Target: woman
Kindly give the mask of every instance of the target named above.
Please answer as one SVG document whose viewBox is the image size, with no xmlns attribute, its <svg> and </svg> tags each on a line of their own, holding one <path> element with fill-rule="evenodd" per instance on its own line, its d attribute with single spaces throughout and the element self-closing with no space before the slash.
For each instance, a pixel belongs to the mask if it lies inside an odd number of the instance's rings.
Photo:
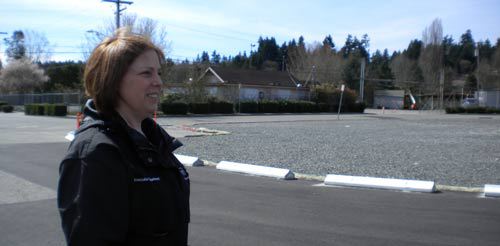
<svg viewBox="0 0 500 246">
<path fill-rule="evenodd" d="M 62 226 L 68 245 L 90 245 L 94 246 L 109 245 L 187 245 L 188 225 L 190 217 L 189 206 L 189 178 L 185 169 L 171 152 L 183 145 L 170 136 L 150 118 L 157 108 L 161 92 L 160 71 L 164 56 L 161 50 L 151 43 L 147 38 L 133 34 L 126 29 L 119 29 L 114 36 L 106 39 L 96 47 L 87 62 L 84 74 L 84 83 L 86 92 L 92 99 L 88 101 L 84 110 L 85 117 L 60 166 L 60 177 L 58 191 L 58 205 L 62 221 Z"/>
</svg>

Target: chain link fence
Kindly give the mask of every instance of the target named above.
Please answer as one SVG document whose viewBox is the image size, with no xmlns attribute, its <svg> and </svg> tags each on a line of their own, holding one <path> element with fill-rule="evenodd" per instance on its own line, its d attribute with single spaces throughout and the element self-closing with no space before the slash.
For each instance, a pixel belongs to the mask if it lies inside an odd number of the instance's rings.
<svg viewBox="0 0 500 246">
<path fill-rule="evenodd" d="M 11 105 L 17 106 L 21 106 L 26 104 L 39 103 L 64 104 L 70 106 L 75 106 L 83 104 L 82 100 L 84 100 L 83 94 L 78 92 L 72 93 L 52 93 L 30 94 L 0 94 L 0 101 L 4 101 Z"/>
</svg>

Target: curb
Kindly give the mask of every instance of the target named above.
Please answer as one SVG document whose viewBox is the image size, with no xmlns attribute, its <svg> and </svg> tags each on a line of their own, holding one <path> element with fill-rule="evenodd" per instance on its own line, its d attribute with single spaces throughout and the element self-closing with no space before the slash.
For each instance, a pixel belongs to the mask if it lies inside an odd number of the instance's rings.
<svg viewBox="0 0 500 246">
<path fill-rule="evenodd" d="M 486 184 L 484 187 L 484 195 L 487 197 L 500 197 L 500 185 L 498 185 Z"/>
<path fill-rule="evenodd" d="M 325 186 L 326 185 L 343 186 L 365 188 L 384 189 L 395 190 L 409 191 L 422 192 L 426 192 L 431 193 L 436 192 L 436 187 L 434 181 L 425 181 L 413 180 L 399 179 L 377 178 L 372 177 L 352 176 L 340 175 L 328 174 L 324 181 Z"/>
<path fill-rule="evenodd" d="M 453 186 L 436 184 L 436 187 L 437 191 L 445 191 L 462 192 L 477 193 L 481 193 L 483 192 L 483 188 L 481 187 L 469 187 Z"/>
<path fill-rule="evenodd" d="M 199 166 L 203 166 L 204 164 L 204 162 L 197 157 L 185 156 L 187 155 L 174 154 L 175 157 L 185 166 L 192 166 L 194 167 Z"/>
<path fill-rule="evenodd" d="M 74 140 L 75 136 L 75 132 L 74 130 L 69 132 L 65 135 L 65 139 L 71 142 L 72 141 Z"/>
<path fill-rule="evenodd" d="M 272 177 L 280 179 L 288 180 L 295 179 L 295 174 L 288 169 L 284 169 L 271 167 L 254 165 L 226 161 L 222 161 L 217 164 L 216 169 L 228 171 L 248 174 L 260 176 Z"/>
</svg>

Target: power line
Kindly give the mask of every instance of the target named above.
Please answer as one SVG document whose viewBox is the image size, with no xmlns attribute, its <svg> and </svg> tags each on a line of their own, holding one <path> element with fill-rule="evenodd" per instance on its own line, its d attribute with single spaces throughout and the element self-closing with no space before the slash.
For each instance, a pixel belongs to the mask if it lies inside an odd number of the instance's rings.
<svg viewBox="0 0 500 246">
<path fill-rule="evenodd" d="M 187 30 L 193 32 L 206 34 L 217 37 L 226 38 L 243 41 L 249 42 L 249 40 L 233 36 L 222 34 L 215 33 L 201 30 L 193 28 L 186 27 L 173 24 L 168 24 L 168 26 L 170 26 L 178 28 Z"/>
<path fill-rule="evenodd" d="M 82 54 L 87 52 L 79 51 L 54 51 L 52 52 L 47 52 L 45 53 L 54 54 Z M 40 52 L 24 52 L 27 54 L 37 54 Z M 0 54 L 6 54 L 7 52 L 0 51 Z"/>
</svg>

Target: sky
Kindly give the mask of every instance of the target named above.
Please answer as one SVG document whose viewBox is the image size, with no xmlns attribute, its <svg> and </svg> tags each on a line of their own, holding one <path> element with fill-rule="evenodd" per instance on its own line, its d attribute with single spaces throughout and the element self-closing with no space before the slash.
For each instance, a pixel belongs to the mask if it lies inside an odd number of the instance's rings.
<svg viewBox="0 0 500 246">
<path fill-rule="evenodd" d="M 232 56 L 244 51 L 249 52 L 260 37 L 274 37 L 278 45 L 303 36 L 307 45 L 322 41 L 327 35 L 331 35 L 337 48 L 343 47 L 348 34 L 361 38 L 363 34 L 367 34 L 370 40 L 369 52 L 373 53 L 377 50 L 388 49 L 390 53 L 404 50 L 413 39 L 422 39 L 422 31 L 437 18 L 441 19 L 444 35 L 451 35 L 456 42 L 470 28 L 475 41 L 483 41 L 489 39 L 494 45 L 500 36 L 500 0 L 352 0 L 348 1 L 326 0 L 301 1 L 297 0 L 176 0 L 127 0 L 132 2 L 123 13 L 154 19 L 167 33 L 167 38 L 170 45 L 167 56 L 175 60 L 192 60 L 204 50 L 211 54 L 214 49 L 221 55 Z M 51 60 L 61 61 L 70 60 L 84 60 L 82 45 L 90 34 L 87 30 L 98 30 L 110 22 L 114 21 L 115 4 L 96 0 L 0 0 L 0 31 L 8 34 L 0 34 L 0 38 L 10 37 L 15 30 L 30 30 L 44 34 L 50 43 L 52 51 Z M 0 56 L 5 63 L 5 45 L 2 41 L 0 45 Z"/>
</svg>

